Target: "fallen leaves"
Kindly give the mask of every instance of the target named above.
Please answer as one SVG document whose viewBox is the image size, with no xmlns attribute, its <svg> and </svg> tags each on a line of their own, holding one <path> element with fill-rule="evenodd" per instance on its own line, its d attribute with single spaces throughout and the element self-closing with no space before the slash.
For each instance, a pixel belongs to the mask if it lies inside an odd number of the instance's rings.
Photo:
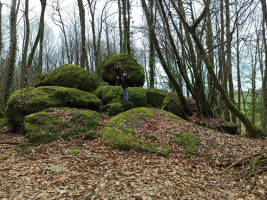
<svg viewBox="0 0 267 200">
<path fill-rule="evenodd" d="M 266 155 L 267 149 L 266 140 L 258 141 L 219 133 L 193 124 L 171 119 L 167 116 L 154 113 L 156 118 L 146 118 L 143 126 L 133 127 L 140 138 L 160 146 L 171 146 L 171 154 L 166 158 L 149 154 L 138 153 L 134 151 L 126 152 L 112 149 L 103 145 L 101 139 L 101 133 L 104 125 L 108 122 L 108 118 L 102 120 L 98 128 L 99 138 L 93 141 L 83 141 L 83 136 L 73 137 L 68 141 L 59 140 L 48 144 L 42 144 L 36 148 L 26 147 L 24 151 L 17 152 L 12 149 L 1 149 L 0 154 L 10 156 L 0 163 L 0 198 L 5 199 L 130 199 L 151 199 L 155 200 L 160 199 L 265 199 L 267 188 L 267 172 L 259 173 L 256 188 L 249 194 L 249 184 L 251 180 L 236 179 L 241 173 L 230 171 L 224 174 L 220 173 L 226 166 L 247 156 L 262 153 Z M 197 136 L 201 143 L 197 156 L 188 157 L 184 154 L 184 150 L 176 145 L 169 145 L 169 139 L 172 135 L 179 134 L 185 132 L 192 132 Z M 0 134 L 1 141 L 5 141 L 22 143 L 26 141 L 24 136 L 11 134 Z M 66 153 L 71 150 L 83 150 L 78 154 L 70 155 Z M 56 171 L 49 170 L 53 165 L 65 169 Z M 150 139 L 144 135 L 150 135 L 159 139 Z M 8 146 L 1 143 L 0 148 Z"/>
</svg>

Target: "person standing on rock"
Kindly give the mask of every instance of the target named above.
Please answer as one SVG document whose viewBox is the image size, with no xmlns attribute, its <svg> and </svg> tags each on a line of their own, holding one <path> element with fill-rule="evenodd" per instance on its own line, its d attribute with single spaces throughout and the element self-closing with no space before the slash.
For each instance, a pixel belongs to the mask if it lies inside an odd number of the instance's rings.
<svg viewBox="0 0 267 200">
<path fill-rule="evenodd" d="M 122 80 L 121 84 L 123 89 L 124 95 L 124 101 L 125 101 L 127 102 L 129 97 L 128 96 L 128 88 L 130 81 L 130 74 L 128 77 L 127 71 L 124 71 L 123 74 Z"/>
<path fill-rule="evenodd" d="M 121 85 L 122 77 L 123 76 L 121 67 L 121 63 L 119 62 L 117 63 L 116 74 L 117 78 L 116 85 L 117 86 Z"/>
</svg>

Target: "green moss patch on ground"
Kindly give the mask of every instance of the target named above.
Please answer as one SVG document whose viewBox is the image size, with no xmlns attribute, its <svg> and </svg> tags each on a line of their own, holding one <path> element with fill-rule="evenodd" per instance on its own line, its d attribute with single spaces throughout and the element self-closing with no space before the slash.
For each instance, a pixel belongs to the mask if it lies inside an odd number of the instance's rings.
<svg viewBox="0 0 267 200">
<path fill-rule="evenodd" d="M 187 154 L 196 154 L 197 150 L 197 147 L 199 144 L 197 137 L 192 133 L 182 133 L 182 134 L 175 136 L 171 138 L 170 143 L 174 143 L 178 145 L 180 147 L 184 147 Z"/>
<path fill-rule="evenodd" d="M 71 150 L 66 153 L 70 155 L 76 154 L 79 154 L 83 151 L 81 150 Z"/>
<path fill-rule="evenodd" d="M 35 88 L 31 87 L 18 90 L 13 93 L 8 100 L 7 105 L 7 117 L 13 120 L 18 123 L 23 123 L 25 116 L 34 113 L 44 110 L 51 107 L 87 107 L 91 109 L 97 109 L 101 104 L 101 102 L 94 94 L 72 88 L 68 88 L 56 86 L 46 86 L 42 87 Z"/>
<path fill-rule="evenodd" d="M 66 139 L 70 136 L 85 133 L 90 130 L 96 129 L 99 123 L 100 116 L 97 112 L 93 111 L 89 111 L 76 109 L 54 108 L 53 110 L 49 109 L 44 111 L 32 114 L 25 117 L 25 128 L 27 132 L 27 137 L 30 142 L 49 142 L 61 138 Z"/>
<path fill-rule="evenodd" d="M 116 72 L 117 63 L 120 62 L 121 64 L 122 71 L 126 71 L 129 73 L 127 74 L 131 76 L 130 86 L 132 87 L 136 87 L 143 86 L 145 82 L 145 74 L 144 69 L 136 60 L 126 53 L 122 53 L 124 54 L 110 56 L 102 65 L 101 68 L 101 78 L 105 81 L 111 85 L 115 85 L 117 79 Z"/>
<path fill-rule="evenodd" d="M 36 76 L 36 82 L 35 86 L 39 87 L 40 86 L 59 86 L 71 88 L 74 88 L 85 91 L 90 92 L 96 89 L 97 87 L 97 79 L 93 77 L 93 76 L 89 74 L 82 68 L 78 66 L 70 64 L 64 64 L 46 74 Z"/>
</svg>

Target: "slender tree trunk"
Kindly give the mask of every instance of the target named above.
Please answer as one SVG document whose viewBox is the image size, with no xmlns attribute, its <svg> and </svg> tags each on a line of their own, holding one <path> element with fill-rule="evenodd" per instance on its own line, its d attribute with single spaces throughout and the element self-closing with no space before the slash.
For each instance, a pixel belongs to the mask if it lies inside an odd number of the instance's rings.
<svg viewBox="0 0 267 200">
<path fill-rule="evenodd" d="M 247 116 L 240 111 L 238 109 L 233 103 L 226 92 L 223 87 L 218 80 L 214 71 L 214 68 L 207 55 L 205 51 L 205 49 L 197 35 L 196 30 L 198 24 L 202 21 L 206 14 L 207 8 L 208 7 L 205 7 L 202 13 L 199 17 L 193 24 L 192 26 L 189 26 L 184 17 L 176 5 L 173 0 L 171 0 L 172 4 L 184 25 L 188 29 L 194 40 L 196 44 L 196 46 L 199 50 L 202 55 L 203 60 L 205 64 L 209 74 L 216 87 L 220 93 L 221 96 L 228 109 L 232 112 L 232 114 L 239 118 L 243 123 L 246 128 L 248 138 L 256 138 L 261 139 L 264 135 L 263 131 L 252 123 Z"/>
<path fill-rule="evenodd" d="M 40 21 L 40 34 L 39 49 L 39 59 L 38 63 L 37 72 L 42 73 L 43 61 L 43 48 L 44 32 L 45 25 L 44 23 L 44 19 Z M 45 7 L 46 5 L 46 0 L 41 0 L 42 7 Z"/>
<path fill-rule="evenodd" d="M 28 59 L 27 66 L 25 70 L 25 73 L 23 77 L 21 77 L 23 82 L 22 83 L 22 87 L 26 87 L 28 83 L 28 81 L 29 69 L 31 68 L 33 61 L 36 49 L 37 49 L 38 43 L 39 43 L 42 32 L 42 28 L 41 24 L 45 23 L 44 22 L 44 18 L 46 6 L 46 0 L 41 0 L 42 9 L 41 12 L 39 29 L 37 35 L 32 49 Z"/>
<path fill-rule="evenodd" d="M 4 113 L 5 111 L 5 107 L 7 100 L 9 97 L 13 80 L 15 64 L 16 60 L 16 50 L 17 45 L 16 30 L 16 25 L 19 8 L 20 4 L 20 0 L 18 2 L 18 4 L 16 0 L 13 0 L 11 9 L 10 18 L 10 46 L 8 58 L 6 67 L 3 80 L 3 85 L 1 97 L 1 108 Z"/>
<path fill-rule="evenodd" d="M 263 19 L 262 29 L 263 41 L 265 52 L 264 50 L 265 56 L 265 67 L 263 79 L 262 85 L 263 95 L 263 99 L 265 110 L 264 120 L 262 126 L 262 127 L 265 131 L 267 123 L 267 39 L 266 35 L 267 19 L 267 11 L 266 4 L 265 0 L 261 0 L 262 7 Z M 264 23 L 265 21 L 265 25 Z"/>
<path fill-rule="evenodd" d="M 230 15 L 229 8 L 230 10 L 229 0 L 225 0 L 226 14 L 226 31 L 227 49 L 227 75 L 229 90 L 229 96 L 233 102 L 234 103 L 235 103 L 234 96 L 234 89 L 232 75 L 232 64 L 231 53 L 232 55 L 231 48 L 231 40 L 230 23 Z M 237 122 L 236 116 L 232 115 L 231 118 L 232 118 L 232 122 L 235 123 Z"/>
<path fill-rule="evenodd" d="M 85 13 L 83 5 L 83 1 L 82 0 L 78 0 L 79 13 L 80 17 L 81 31 L 81 51 L 82 53 L 80 59 L 80 64 L 82 68 L 86 69 L 87 73 L 89 73 L 88 59 L 87 57 L 86 44 L 85 27 Z"/>
<path fill-rule="evenodd" d="M 131 7 L 130 4 L 130 0 L 127 0 L 127 52 L 130 56 L 131 54 L 131 49 L 130 34 L 130 25 L 131 21 L 130 12 Z"/>
<path fill-rule="evenodd" d="M 149 34 L 149 68 L 149 86 L 150 88 L 154 88 L 155 82 L 154 84 L 155 75 L 155 71 L 154 67 L 155 61 L 155 52 L 153 40 L 151 35 L 151 31 L 150 29 L 148 30 Z M 153 13 L 154 7 L 154 1 L 149 1 L 150 10 L 150 14 L 151 22 L 153 22 L 153 27 L 155 23 L 154 16 L 154 11 Z"/>
<path fill-rule="evenodd" d="M 122 14 L 121 7 L 121 0 L 118 0 L 118 5 L 119 19 L 119 28 L 120 42 L 120 53 L 123 53 L 123 41 L 122 26 L 122 21 L 121 12 Z"/>
<path fill-rule="evenodd" d="M 123 31 L 124 35 L 123 33 L 123 53 L 126 53 L 127 51 L 127 38 L 128 40 L 127 32 L 128 28 L 127 27 L 127 8 L 126 1 L 128 0 L 122 0 L 122 4 L 123 16 L 123 27 L 124 25 Z"/>
<path fill-rule="evenodd" d="M 23 79 L 22 77 L 24 77 L 26 73 L 27 58 L 29 43 L 30 35 L 30 31 L 29 14 L 29 0 L 26 0 L 25 3 L 25 17 L 26 31 L 24 47 L 22 57 L 21 72 L 21 81 L 20 86 L 23 87 Z"/>
<path fill-rule="evenodd" d="M 164 69 L 164 70 L 169 78 L 171 83 L 172 83 L 180 99 L 182 106 L 183 104 L 183 109 L 187 115 L 192 115 L 192 113 L 189 108 L 187 103 L 183 95 L 183 93 L 175 78 L 172 73 L 167 64 L 164 58 L 159 45 L 155 32 L 153 25 L 153 23 L 150 18 L 151 15 L 150 14 L 146 4 L 145 0 L 141 0 L 142 2 L 142 6 L 146 16 L 148 28 L 151 29 L 151 36 L 153 40 L 155 48 L 156 51 L 159 59 Z"/>
</svg>

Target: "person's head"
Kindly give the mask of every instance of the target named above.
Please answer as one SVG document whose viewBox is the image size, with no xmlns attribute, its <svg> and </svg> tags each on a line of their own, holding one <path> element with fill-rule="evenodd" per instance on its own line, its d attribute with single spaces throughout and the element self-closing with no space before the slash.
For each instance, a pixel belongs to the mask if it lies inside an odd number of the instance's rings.
<svg viewBox="0 0 267 200">
<path fill-rule="evenodd" d="M 117 64 L 118 67 L 121 67 L 121 63 L 119 61 Z"/>
<path fill-rule="evenodd" d="M 128 75 L 127 71 L 124 71 L 123 74 L 123 76 L 127 76 Z"/>
</svg>

